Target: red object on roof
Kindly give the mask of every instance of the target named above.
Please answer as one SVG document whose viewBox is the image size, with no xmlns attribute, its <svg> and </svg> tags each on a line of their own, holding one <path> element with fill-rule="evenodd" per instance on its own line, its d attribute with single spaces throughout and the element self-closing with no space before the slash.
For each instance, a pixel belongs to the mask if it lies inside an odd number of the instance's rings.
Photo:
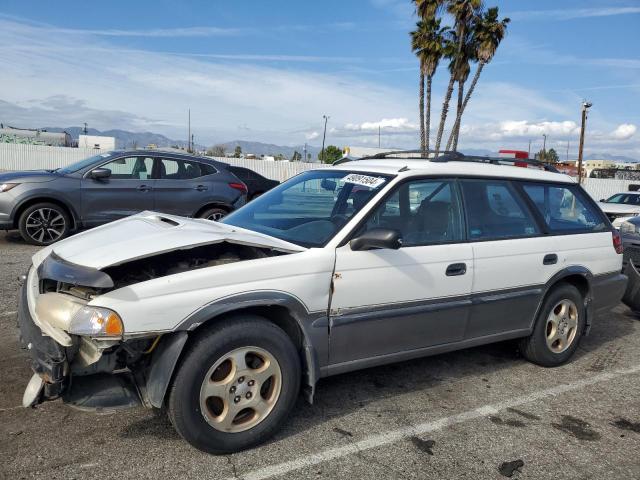
<svg viewBox="0 0 640 480">
<path fill-rule="evenodd" d="M 527 151 L 509 150 L 499 150 L 499 156 L 505 158 L 529 159 L 529 155 Z"/>
</svg>

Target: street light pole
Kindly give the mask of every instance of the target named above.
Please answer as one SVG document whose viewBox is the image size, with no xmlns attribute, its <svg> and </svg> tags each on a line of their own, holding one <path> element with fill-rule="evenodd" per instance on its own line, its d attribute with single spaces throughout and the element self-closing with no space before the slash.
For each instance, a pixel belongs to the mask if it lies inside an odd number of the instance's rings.
<svg viewBox="0 0 640 480">
<path fill-rule="evenodd" d="M 581 128 L 579 145 L 578 158 L 578 180 L 580 185 L 582 182 L 582 173 L 583 155 L 584 139 L 588 109 L 592 106 L 592 103 L 585 100 L 582 104 Z"/>
<path fill-rule="evenodd" d="M 327 122 L 330 117 L 326 115 L 323 115 L 324 123 L 324 129 L 322 146 L 321 153 L 321 162 L 324 163 L 325 155 L 325 144 L 326 134 Z"/>
<path fill-rule="evenodd" d="M 529 139 L 528 154 L 528 158 L 531 158 L 531 139 Z"/>
<path fill-rule="evenodd" d="M 546 146 L 547 134 L 543 134 L 542 137 L 543 135 L 543 161 L 545 162 L 547 161 Z"/>
</svg>

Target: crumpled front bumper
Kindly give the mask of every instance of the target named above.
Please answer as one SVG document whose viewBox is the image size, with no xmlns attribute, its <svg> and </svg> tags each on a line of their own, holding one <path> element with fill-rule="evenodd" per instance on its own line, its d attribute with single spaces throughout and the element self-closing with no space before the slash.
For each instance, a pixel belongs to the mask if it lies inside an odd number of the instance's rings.
<svg viewBox="0 0 640 480">
<path fill-rule="evenodd" d="M 69 349 L 74 350 L 75 346 L 65 347 L 59 344 L 49 336 L 44 336 L 42 330 L 35 323 L 28 308 L 27 290 L 29 286 L 25 282 L 21 287 L 18 304 L 18 324 L 20 331 L 20 339 L 22 346 L 28 350 L 31 358 L 31 366 L 34 372 L 40 376 L 45 383 L 40 398 L 36 398 L 36 403 L 45 399 L 54 399 L 60 396 L 66 388 L 68 373 L 68 359 Z"/>
</svg>

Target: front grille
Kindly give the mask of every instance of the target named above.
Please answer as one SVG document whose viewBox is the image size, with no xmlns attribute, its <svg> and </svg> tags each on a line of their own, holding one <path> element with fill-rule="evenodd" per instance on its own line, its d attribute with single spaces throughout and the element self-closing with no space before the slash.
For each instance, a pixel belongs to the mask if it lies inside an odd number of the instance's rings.
<svg viewBox="0 0 640 480">
<path fill-rule="evenodd" d="M 626 244 L 624 249 L 623 256 L 623 260 L 626 264 L 626 262 L 631 261 L 635 266 L 640 266 L 640 246 L 636 245 L 632 245 Z"/>
</svg>

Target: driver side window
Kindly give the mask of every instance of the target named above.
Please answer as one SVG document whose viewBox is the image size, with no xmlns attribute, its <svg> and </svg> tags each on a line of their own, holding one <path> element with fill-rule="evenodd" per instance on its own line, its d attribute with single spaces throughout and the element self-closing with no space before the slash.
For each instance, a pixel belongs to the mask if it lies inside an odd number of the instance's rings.
<svg viewBox="0 0 640 480">
<path fill-rule="evenodd" d="M 455 183 L 450 180 L 416 180 L 402 185 L 389 197 L 373 211 L 363 230 L 366 231 L 378 228 L 386 228 L 396 230 L 401 233 L 404 247 L 458 242 L 464 240 L 464 230 L 458 190 Z"/>
<path fill-rule="evenodd" d="M 151 178 L 153 159 L 149 157 L 126 157 L 124 158 L 120 158 L 106 164 L 102 165 L 102 168 L 110 169 L 111 173 L 110 179 L 124 179 L 145 180 Z"/>
</svg>

